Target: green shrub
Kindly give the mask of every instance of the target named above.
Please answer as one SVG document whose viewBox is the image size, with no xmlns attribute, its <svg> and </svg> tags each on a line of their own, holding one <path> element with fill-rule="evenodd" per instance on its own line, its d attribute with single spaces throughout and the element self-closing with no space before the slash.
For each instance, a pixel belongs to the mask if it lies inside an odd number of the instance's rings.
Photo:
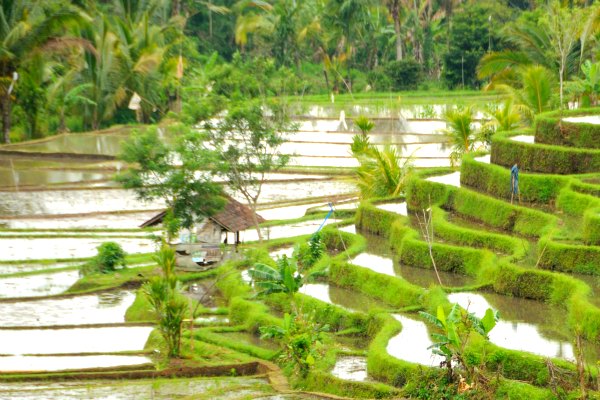
<svg viewBox="0 0 600 400">
<path fill-rule="evenodd" d="M 510 170 L 497 165 L 478 162 L 474 160 L 473 156 L 467 154 L 463 158 L 461 166 L 461 184 L 471 187 L 495 197 L 507 199 L 511 199 L 511 188 L 510 190 L 511 177 Z M 563 187 L 569 182 L 569 178 L 560 176 L 552 175 L 526 174 L 522 173 L 519 178 L 519 188 L 522 200 L 535 203 L 548 203 L 553 201 L 557 197 L 560 190 Z"/>
<path fill-rule="evenodd" d="M 565 121 L 561 118 L 568 117 L 594 115 L 600 114 L 600 108 L 591 108 L 589 109 L 563 110 L 540 114 L 535 119 L 535 125 L 534 123 L 536 142 L 539 143 L 550 144 L 562 146 L 568 146 L 584 148 L 593 148 L 600 149 L 600 125 L 588 123 L 578 123 Z"/>
<path fill-rule="evenodd" d="M 98 252 L 96 256 L 94 257 L 87 263 L 82 266 L 80 271 L 84 275 L 96 273 L 107 273 L 115 271 L 119 266 L 126 267 L 126 260 L 125 258 L 127 255 L 119 244 L 115 242 L 105 242 L 97 247 Z"/>
<path fill-rule="evenodd" d="M 526 143 L 512 140 L 508 137 L 520 134 L 527 134 L 527 132 L 513 132 L 507 133 L 497 132 L 492 138 L 491 163 L 506 167 L 510 167 L 516 163 L 522 171 L 556 174 L 572 174 L 592 172 L 600 171 L 600 150 L 591 149 L 569 148 L 552 145 Z"/>
<path fill-rule="evenodd" d="M 393 61 L 384 66 L 386 74 L 390 79 L 392 83 L 392 89 L 396 91 L 399 90 L 415 90 L 423 79 L 422 67 L 415 59 L 405 59 L 398 61 Z"/>
<path fill-rule="evenodd" d="M 392 87 L 392 81 L 388 75 L 386 74 L 385 69 L 381 67 L 378 67 L 368 72 L 367 76 L 367 80 L 373 91 L 390 91 Z"/>
</svg>

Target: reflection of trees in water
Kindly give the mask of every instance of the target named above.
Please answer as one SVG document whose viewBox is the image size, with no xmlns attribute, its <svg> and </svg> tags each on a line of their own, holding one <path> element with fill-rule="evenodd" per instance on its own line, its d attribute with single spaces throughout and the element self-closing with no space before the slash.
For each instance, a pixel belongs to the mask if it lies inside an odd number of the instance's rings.
<svg viewBox="0 0 600 400">
<path fill-rule="evenodd" d="M 133 296 L 133 293 L 129 291 L 118 291 L 114 292 L 106 292 L 98 294 L 98 308 L 109 308 L 118 305 L 123 302 L 123 301 L 127 295 Z"/>
<path fill-rule="evenodd" d="M 366 312 L 375 308 L 385 309 L 390 308 L 374 299 L 352 290 L 332 285 L 329 285 L 329 295 L 331 300 L 334 304 L 339 305 L 348 309 Z"/>
</svg>

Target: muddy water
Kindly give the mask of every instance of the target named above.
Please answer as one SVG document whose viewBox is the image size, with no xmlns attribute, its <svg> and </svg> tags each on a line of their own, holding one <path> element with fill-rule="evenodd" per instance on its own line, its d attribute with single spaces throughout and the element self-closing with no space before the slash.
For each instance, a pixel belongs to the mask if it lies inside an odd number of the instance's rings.
<svg viewBox="0 0 600 400">
<path fill-rule="evenodd" d="M 509 138 L 511 140 L 526 143 L 535 143 L 535 136 L 531 135 L 516 135 L 518 136 L 513 136 Z"/>
<path fill-rule="evenodd" d="M 105 172 L 56 170 L 21 170 L 0 168 L 0 189 L 5 188 L 19 188 L 31 186 L 44 186 L 63 183 L 74 183 L 104 180 L 111 180 L 113 173 Z"/>
<path fill-rule="evenodd" d="M 413 144 L 423 143 L 446 142 L 445 136 L 438 133 L 424 134 L 396 133 L 388 132 L 383 133 L 375 133 L 370 135 L 370 142 L 374 144 L 400 144 L 415 143 Z M 322 132 L 308 130 L 310 131 L 300 131 L 290 135 L 286 135 L 286 139 L 291 142 L 314 143 L 345 144 L 349 146 L 355 133 L 345 132 Z"/>
<path fill-rule="evenodd" d="M 448 107 L 446 104 L 402 104 L 397 98 L 390 98 L 377 104 L 339 104 L 311 105 L 301 111 L 296 112 L 300 115 L 316 118 L 338 117 L 341 109 L 345 110 L 348 115 L 361 115 L 392 118 L 397 117 L 401 115 L 405 118 L 433 118 L 442 116 Z"/>
<path fill-rule="evenodd" d="M 76 269 L 72 271 L 68 271 L 31 275 L 20 277 L 16 277 L 0 278 L 0 298 L 8 298 L 31 297 L 59 294 L 65 291 L 79 279 L 79 273 Z"/>
<path fill-rule="evenodd" d="M 296 156 L 290 161 L 290 165 L 294 166 L 315 167 L 340 167 L 351 168 L 359 166 L 356 159 L 348 157 L 320 157 Z M 450 167 L 450 158 L 446 157 L 431 157 L 427 158 L 421 157 L 416 157 L 411 160 L 411 164 L 416 167 L 422 168 L 429 167 Z M 409 158 L 401 158 L 402 163 Z"/>
<path fill-rule="evenodd" d="M 268 220 L 291 219 L 303 217 L 308 209 L 321 206 L 324 204 L 320 202 L 318 203 L 312 203 L 290 206 L 272 208 L 262 209 L 258 210 L 258 213 L 264 218 Z"/>
<path fill-rule="evenodd" d="M 388 307 L 384 304 L 374 299 L 352 290 L 336 286 L 323 283 L 304 284 L 300 289 L 300 293 L 302 293 L 330 304 L 334 304 L 350 310 L 354 310 L 364 312 L 368 312 L 373 309 L 387 309 Z"/>
<path fill-rule="evenodd" d="M 10 330 L 0 329 L 0 354 L 16 355 L 29 354 L 62 354 L 85 353 L 104 353 L 126 351 L 139 351 L 143 349 L 149 335 L 153 327 L 110 327 L 108 328 L 81 328 L 59 329 L 44 329 Z"/>
<path fill-rule="evenodd" d="M 269 252 L 269 256 L 274 259 L 282 258 L 284 255 L 289 258 L 292 257 L 294 250 L 294 246 L 288 246 L 280 248 Z"/>
<path fill-rule="evenodd" d="M 434 182 L 441 183 L 452 186 L 459 187 L 461 186 L 460 181 L 460 172 L 458 171 L 453 173 L 445 175 L 435 176 L 429 177 L 425 179 L 432 182 Z"/>
<path fill-rule="evenodd" d="M 135 293 L 128 291 L 116 291 L 89 295 L 83 295 L 69 298 L 57 299 L 31 300 L 12 303 L 0 302 L 0 326 L 7 327 L 28 326 L 26 327 L 41 326 L 76 325 L 107 323 L 119 323 L 124 322 L 124 316 L 127 309 L 133 302 L 135 298 Z"/>
<path fill-rule="evenodd" d="M 367 361 L 366 357 L 356 356 L 339 356 L 331 373 L 334 376 L 343 379 L 353 381 L 366 381 L 368 376 L 367 371 Z"/>
<path fill-rule="evenodd" d="M 0 192 L 0 215 L 6 216 L 71 214 L 133 210 L 161 209 L 165 207 L 163 201 L 144 202 L 137 199 L 133 191 L 121 189 L 105 189 L 103 190 L 57 190 L 26 192 Z"/>
<path fill-rule="evenodd" d="M 373 118 L 374 126 L 370 133 L 374 135 L 383 133 L 388 134 L 410 133 L 415 134 L 437 134 L 446 129 L 446 122 L 442 120 L 424 119 L 419 120 L 399 118 L 388 118 L 384 119 L 378 118 Z M 329 132 L 337 132 L 360 133 L 360 130 L 349 117 L 344 120 L 343 119 L 315 119 L 298 121 L 298 131 Z"/>
<path fill-rule="evenodd" d="M 393 317 L 399 321 L 402 325 L 402 329 L 400 333 L 389 340 L 387 347 L 387 352 L 391 355 L 399 359 L 428 366 L 439 366 L 440 362 L 444 360 L 441 356 L 435 355 L 427 348 L 433 344 L 429 337 L 427 327 L 424 322 L 398 314 L 393 314 Z"/>
<path fill-rule="evenodd" d="M 311 234 L 315 233 L 324 220 L 320 219 L 319 220 L 307 221 L 283 225 L 261 228 L 262 235 L 264 240 L 283 238 Z M 242 242 L 254 241 L 258 240 L 258 235 L 255 229 L 250 229 L 240 232 L 240 238 Z M 330 218 L 325 221 L 325 225 L 335 223 L 340 221 Z"/>
<path fill-rule="evenodd" d="M 380 209 L 388 211 L 399 214 L 404 216 L 408 216 L 407 206 L 406 202 L 401 202 L 399 203 L 393 203 L 377 204 L 376 207 Z"/>
<path fill-rule="evenodd" d="M 294 154 L 298 156 L 321 157 L 332 157 L 351 158 L 350 146 L 346 144 L 310 143 L 294 143 L 288 142 L 282 146 L 282 152 L 286 154 Z M 398 144 L 392 145 L 404 155 L 407 156 L 411 155 L 416 158 L 423 157 L 450 157 L 451 149 L 444 143 L 424 143 L 422 144 Z M 384 142 L 380 144 L 388 144 Z M 375 141 L 371 141 L 376 144 Z"/>
<path fill-rule="evenodd" d="M 52 153 L 56 152 L 63 153 L 89 154 L 98 155 L 111 155 L 115 156 L 119 154 L 123 142 L 127 137 L 126 135 L 104 134 L 94 134 L 79 133 L 75 134 L 59 135 L 47 140 L 31 143 L 12 145 L 9 150 L 16 150 L 30 152 L 35 152 Z"/>
<path fill-rule="evenodd" d="M 440 285 L 434 270 L 413 267 L 400 264 L 392 252 L 387 239 L 361 230 L 357 232 L 365 237 L 367 244 L 365 252 L 361 254 L 356 258 L 360 265 L 378 272 L 401 277 L 411 283 L 415 285 L 427 288 L 433 285 Z M 450 287 L 460 287 L 472 284 L 474 283 L 474 278 L 463 275 L 442 271 L 438 271 L 443 285 Z"/>
<path fill-rule="evenodd" d="M 143 380 L 95 381 L 38 382 L 18 383 L 0 383 L 0 399 L 17 399 L 30 400 L 43 398 L 49 400 L 103 399 L 120 400 L 131 400 L 146 399 L 161 400 L 184 399 L 192 398 L 197 399 L 225 400 L 242 399 L 283 400 L 310 399 L 314 397 L 296 394 L 273 394 L 273 390 L 266 379 L 253 377 L 225 377 L 221 378 L 204 378 L 182 379 L 177 378 L 157 381 L 148 379 Z"/>
<path fill-rule="evenodd" d="M 78 266 L 82 264 L 82 262 L 62 262 L 60 263 L 44 264 L 28 263 L 8 264 L 4 264 L 0 263 L 0 278 L 2 274 L 3 275 L 19 273 L 26 272 L 39 271 L 43 271 Z"/>
<path fill-rule="evenodd" d="M 220 335 L 235 341 L 238 342 L 243 342 L 262 348 L 275 351 L 280 349 L 280 346 L 276 343 L 270 340 L 264 340 L 259 337 L 247 332 L 221 332 Z"/>
<path fill-rule="evenodd" d="M 148 364 L 153 362 L 148 357 L 138 356 L 104 355 L 90 355 L 86 356 L 0 356 L 0 371 L 6 372 L 31 371 L 49 371 L 72 370 L 78 370 L 94 368 L 103 368 L 120 366 Z M 0 398 L 6 398 L 7 389 L 0 384 Z"/>
<path fill-rule="evenodd" d="M 544 303 L 531 300 L 486 293 L 455 293 L 448 296 L 449 300 L 458 304 L 482 318 L 486 309 L 490 307 L 499 311 L 500 320 L 489 336 L 491 342 L 501 347 L 533 353 L 546 357 L 561 358 L 572 361 L 574 360 L 574 352 L 572 344 L 572 337 L 565 323 L 566 311 Z M 587 360 L 595 363 L 599 354 L 599 347 L 586 342 L 584 346 L 584 353 Z"/>
<path fill-rule="evenodd" d="M 0 238 L 0 246 L 3 250 L 0 256 L 3 261 L 16 260 L 57 259 L 80 258 L 91 257 L 97 254 L 97 248 L 100 244 L 116 239 L 106 238 L 33 238 L 29 239 L 17 238 Z M 128 239 L 118 238 L 118 242 L 122 247 L 124 251 L 131 254 L 136 253 L 146 253 L 155 251 L 155 243 L 149 239 Z"/>
<path fill-rule="evenodd" d="M 131 212 L 131 213 L 117 211 L 112 213 L 87 214 L 72 217 L 56 215 L 49 218 L 37 218 L 33 217 L 8 219 L 0 219 L 0 227 L 12 229 L 112 229 L 132 229 L 137 228 L 143 223 L 156 215 L 158 211 Z"/>
<path fill-rule="evenodd" d="M 479 157 L 476 157 L 475 160 L 482 163 L 490 164 L 491 162 L 491 155 L 489 154 Z"/>
</svg>

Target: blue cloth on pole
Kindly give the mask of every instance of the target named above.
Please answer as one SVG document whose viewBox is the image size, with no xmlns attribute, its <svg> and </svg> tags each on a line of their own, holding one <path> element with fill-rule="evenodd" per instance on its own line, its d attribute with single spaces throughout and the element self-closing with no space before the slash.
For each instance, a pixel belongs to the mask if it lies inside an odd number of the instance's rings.
<svg viewBox="0 0 600 400">
<path fill-rule="evenodd" d="M 512 193 L 517 194 L 518 192 L 519 171 L 517 164 L 515 164 L 511 169 L 511 189 Z"/>
</svg>

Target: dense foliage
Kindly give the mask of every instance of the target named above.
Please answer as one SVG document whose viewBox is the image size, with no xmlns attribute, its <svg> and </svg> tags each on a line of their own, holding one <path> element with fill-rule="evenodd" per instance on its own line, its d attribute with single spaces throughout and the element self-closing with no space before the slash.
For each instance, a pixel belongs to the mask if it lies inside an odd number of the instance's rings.
<svg viewBox="0 0 600 400">
<path fill-rule="evenodd" d="M 512 89 L 518 105 L 537 113 L 574 99 L 594 105 L 598 94 L 598 66 L 592 62 L 596 49 L 598 7 L 587 2 L 570 2 L 566 7 L 555 1 L 485 1 L 323 0 L 215 1 L 161 0 L 117 0 L 96 2 L 91 0 L 1 1 L 0 14 L 0 114 L 5 142 L 39 137 L 58 132 L 96 129 L 119 123 L 154 122 L 175 111 L 187 122 L 199 121 L 223 109 L 225 102 L 276 96 L 376 90 L 380 91 L 435 87 L 478 87 L 488 85 Z"/>
</svg>

